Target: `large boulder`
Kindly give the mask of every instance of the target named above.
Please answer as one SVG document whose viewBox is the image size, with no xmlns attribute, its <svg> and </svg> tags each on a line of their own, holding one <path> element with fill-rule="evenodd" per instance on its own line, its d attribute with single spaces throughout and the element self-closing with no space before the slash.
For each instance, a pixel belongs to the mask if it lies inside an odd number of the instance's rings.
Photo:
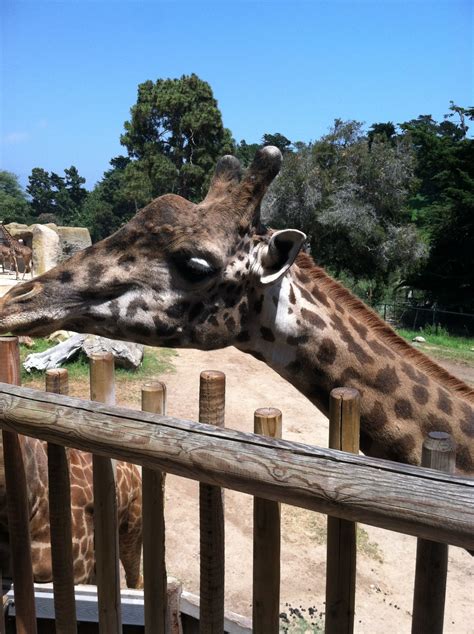
<svg viewBox="0 0 474 634">
<path fill-rule="evenodd" d="M 88 335 L 85 340 L 82 347 L 84 352 L 89 358 L 94 354 L 108 352 L 113 354 L 116 366 L 128 369 L 137 369 L 142 362 L 144 353 L 144 345 L 135 343 L 113 340 L 95 335 Z"/>
<path fill-rule="evenodd" d="M 87 228 L 77 227 L 58 227 L 56 229 L 60 239 L 60 262 L 72 256 L 77 252 L 89 247 L 92 243 L 89 231 Z"/>
<path fill-rule="evenodd" d="M 55 266 L 59 261 L 61 253 L 60 238 L 57 232 L 50 227 L 45 225 L 35 224 L 32 227 L 33 240 L 32 238 L 33 262 L 33 268 L 35 275 L 40 275 L 46 272 Z"/>
</svg>

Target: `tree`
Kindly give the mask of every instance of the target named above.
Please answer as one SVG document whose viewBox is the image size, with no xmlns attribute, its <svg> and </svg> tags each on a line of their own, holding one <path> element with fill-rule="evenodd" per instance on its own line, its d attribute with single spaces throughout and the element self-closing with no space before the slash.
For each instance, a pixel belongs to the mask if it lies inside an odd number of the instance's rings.
<svg viewBox="0 0 474 634">
<path fill-rule="evenodd" d="M 82 207 L 88 195 L 87 191 L 83 186 L 86 182 L 84 178 L 80 176 L 76 167 L 72 166 L 64 170 L 65 176 L 63 177 L 53 172 L 49 173 L 41 168 L 34 168 L 29 178 L 29 183 L 27 190 L 31 197 L 31 208 L 37 220 L 48 218 L 64 224 L 76 224 L 81 213 Z"/>
<path fill-rule="evenodd" d="M 121 137 L 121 142 L 127 149 L 130 157 L 139 162 L 139 169 L 148 180 L 153 197 L 169 192 L 175 192 L 194 201 L 201 199 L 205 194 L 212 170 L 217 160 L 222 154 L 231 153 L 233 146 L 230 131 L 224 128 L 220 111 L 209 84 L 194 74 L 175 79 L 159 79 L 155 82 L 147 81 L 139 85 L 137 102 L 131 109 L 131 119 L 124 124 L 125 132 Z"/>
<path fill-rule="evenodd" d="M 262 145 L 272 145 L 278 147 L 283 155 L 287 152 L 291 151 L 292 142 L 286 137 L 280 133 L 276 133 L 272 134 L 264 134 L 262 138 Z"/>
<path fill-rule="evenodd" d="M 0 170 L 0 221 L 6 224 L 11 222 L 28 223 L 29 219 L 29 209 L 25 193 L 18 181 L 18 177 L 14 174 L 8 171 Z"/>
</svg>

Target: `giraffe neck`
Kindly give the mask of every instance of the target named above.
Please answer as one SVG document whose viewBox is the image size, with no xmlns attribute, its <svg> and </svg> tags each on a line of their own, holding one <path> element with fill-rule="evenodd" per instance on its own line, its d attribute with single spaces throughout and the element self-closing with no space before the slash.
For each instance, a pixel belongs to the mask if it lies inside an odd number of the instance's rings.
<svg viewBox="0 0 474 634">
<path fill-rule="evenodd" d="M 354 387 L 361 392 L 361 445 L 365 452 L 379 457 L 416 464 L 420 462 L 422 441 L 430 431 L 446 431 L 452 434 L 457 444 L 457 464 L 459 471 L 474 473 L 474 392 L 396 335 L 393 330 L 359 300 L 313 264 L 308 256 L 299 256 L 296 263 L 278 284 L 264 289 L 254 303 L 260 319 L 254 319 L 250 331 L 249 341 L 238 347 L 264 361 L 295 386 L 327 415 L 330 390 L 340 386 Z"/>
</svg>

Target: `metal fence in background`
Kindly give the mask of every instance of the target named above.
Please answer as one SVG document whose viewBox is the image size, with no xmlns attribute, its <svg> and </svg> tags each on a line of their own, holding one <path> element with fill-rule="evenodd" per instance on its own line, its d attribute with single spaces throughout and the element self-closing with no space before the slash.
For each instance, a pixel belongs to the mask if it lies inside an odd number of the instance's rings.
<svg viewBox="0 0 474 634">
<path fill-rule="evenodd" d="M 414 330 L 423 330 L 428 327 L 432 329 L 433 333 L 438 334 L 442 328 L 452 334 L 469 337 L 474 335 L 474 314 L 446 310 L 435 307 L 425 307 L 402 303 L 385 303 L 377 306 L 376 309 L 383 319 L 396 326 Z"/>
</svg>

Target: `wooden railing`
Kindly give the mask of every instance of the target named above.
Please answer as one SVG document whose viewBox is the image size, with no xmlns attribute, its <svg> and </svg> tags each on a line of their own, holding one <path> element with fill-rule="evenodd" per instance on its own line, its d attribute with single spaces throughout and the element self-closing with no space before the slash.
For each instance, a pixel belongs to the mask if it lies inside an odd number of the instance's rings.
<svg viewBox="0 0 474 634">
<path fill-rule="evenodd" d="M 22 433 L 48 442 L 50 456 L 56 452 L 53 466 L 60 493 L 53 488 L 49 495 L 68 498 L 64 457 L 57 448 L 67 446 L 91 452 L 100 459 L 123 460 L 143 466 L 145 571 L 145 632 L 166 632 L 163 496 L 164 473 L 170 473 L 200 481 L 201 583 L 200 631 L 207 634 L 224 631 L 224 529 L 222 487 L 244 492 L 255 496 L 253 632 L 270 634 L 278 632 L 279 592 L 279 502 L 287 503 L 329 515 L 326 633 L 352 632 L 354 617 L 355 566 L 355 521 L 420 537 L 414 609 L 413 631 L 442 632 L 443 622 L 446 543 L 474 550 L 474 481 L 439 471 L 358 456 L 359 394 L 353 390 L 338 389 L 331 394 L 331 445 L 336 449 L 323 449 L 279 439 L 281 412 L 261 409 L 255 413 L 255 435 L 223 428 L 225 389 L 223 373 L 209 372 L 201 374 L 200 423 L 167 417 L 164 405 L 164 387 L 160 384 L 146 385 L 142 394 L 143 412 L 67 397 L 55 388 L 46 393 L 0 382 L 0 427 L 10 440 Z M 10 472 L 6 487 L 16 495 L 9 495 L 9 522 L 21 539 L 14 549 L 15 534 L 11 536 L 14 558 L 14 583 L 18 633 L 34 634 L 34 602 L 31 575 L 25 575 L 28 531 L 26 485 L 20 491 L 22 465 L 20 452 L 5 452 L 5 470 Z M 61 592 L 66 587 L 67 615 L 71 609 L 72 560 L 63 540 L 52 540 L 53 559 L 62 561 L 60 575 L 53 566 L 57 610 L 61 611 Z M 20 383 L 16 339 L 0 338 L 0 379 L 13 383 Z M 116 590 L 101 593 L 103 578 L 99 573 L 99 612 L 106 614 L 113 626 L 100 622 L 100 632 L 120 632 L 120 611 Z M 435 447 L 424 451 L 435 467 L 433 455 L 454 455 L 448 439 L 442 437 L 429 440 Z M 51 499 L 51 522 L 71 522 L 68 508 Z M 96 499 L 95 522 L 103 522 L 115 517 L 113 510 L 107 510 Z M 426 591 L 426 579 L 433 583 L 433 574 L 436 579 L 438 610 L 432 610 L 432 594 Z M 62 617 L 60 633 L 76 633 L 75 619 Z M 110 526 L 109 542 L 113 542 L 117 524 L 115 519 Z M 112 571 L 117 567 L 117 552 L 106 546 L 113 555 Z M 10 507 L 12 497 L 18 498 L 16 506 Z M 15 560 L 20 550 L 21 569 Z M 355 453 L 340 452 L 338 447 Z"/>
</svg>

